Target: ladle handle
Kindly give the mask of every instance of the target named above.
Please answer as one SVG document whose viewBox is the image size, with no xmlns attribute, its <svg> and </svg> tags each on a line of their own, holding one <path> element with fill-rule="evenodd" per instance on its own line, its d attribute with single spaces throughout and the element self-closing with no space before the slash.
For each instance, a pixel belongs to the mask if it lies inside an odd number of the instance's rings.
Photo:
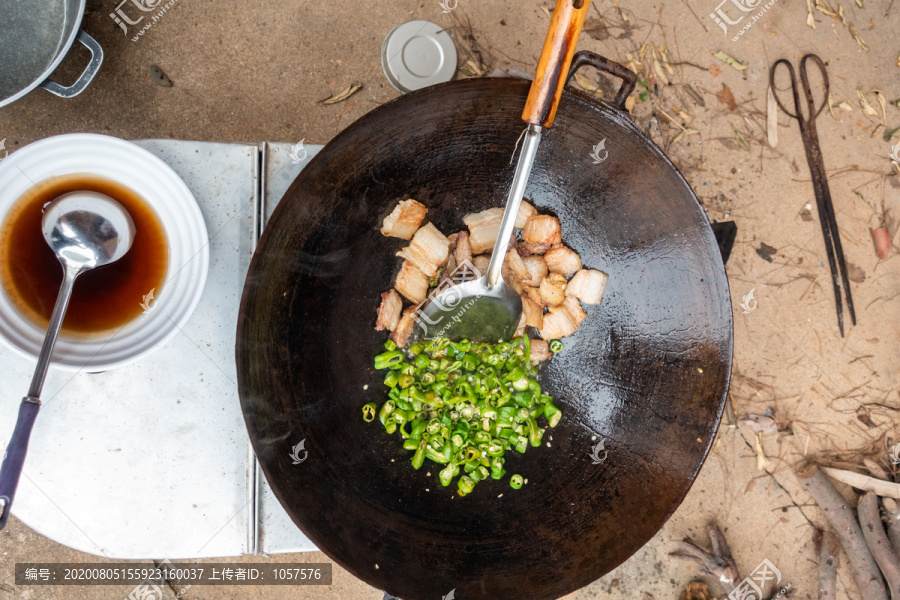
<svg viewBox="0 0 900 600">
<path fill-rule="evenodd" d="M 591 0 L 558 0 L 552 16 L 551 23 L 522 117 L 527 123 L 549 128 L 553 123 L 575 50 Z"/>
<path fill-rule="evenodd" d="M 81 268 L 64 265 L 65 274 L 51 318 L 28 394 L 22 401 L 17 422 L 4 459 L 0 468 L 0 530 L 6 525 L 26 457 L 31 432 L 40 407 L 40 395 L 55 343 L 62 325 L 71 296 L 75 279 L 81 272 Z"/>
<path fill-rule="evenodd" d="M 15 495 L 25 459 L 32 429 L 40 407 L 39 400 L 26 396 L 21 403 L 17 422 L 11 439 L 7 447 L 5 457 L 0 468 L 0 530 L 6 526 L 10 513 L 12 502 Z"/>
</svg>

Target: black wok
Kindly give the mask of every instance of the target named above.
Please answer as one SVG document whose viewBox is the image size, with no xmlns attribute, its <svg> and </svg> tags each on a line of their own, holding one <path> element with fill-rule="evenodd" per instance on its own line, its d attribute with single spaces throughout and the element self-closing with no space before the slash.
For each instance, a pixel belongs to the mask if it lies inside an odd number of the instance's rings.
<svg viewBox="0 0 900 600">
<path fill-rule="evenodd" d="M 428 219 L 446 234 L 461 229 L 463 215 L 502 204 L 512 173 L 511 154 L 524 125 L 519 118 L 530 85 L 512 78 L 454 81 L 403 96 L 367 114 L 331 141 L 300 174 L 277 208 L 258 246 L 245 286 L 238 325 L 237 361 L 241 402 L 251 440 L 269 483 L 293 520 L 320 549 L 359 578 L 405 600 L 438 600 L 454 589 L 456 599 L 558 598 L 591 582 L 620 564 L 650 539 L 682 501 L 710 449 L 724 405 L 732 357 L 732 313 L 724 267 L 710 225 L 693 192 L 669 160 L 618 106 L 572 90 L 564 93 L 555 124 L 543 140 L 525 198 L 561 219 L 564 242 L 580 254 L 585 265 L 610 274 L 605 298 L 542 373 L 541 382 L 565 411 L 561 424 L 544 437 L 551 445 L 509 458 L 508 470 L 526 476 L 528 484 L 516 492 L 504 482 L 486 482 L 464 499 L 439 484 L 436 466 L 414 471 L 398 440 L 360 418 L 363 403 L 384 401 L 385 389 L 371 363 L 387 336 L 373 329 L 380 293 L 390 288 L 401 259 L 394 256 L 404 241 L 380 235 L 380 223 L 400 198 L 413 197 L 429 207 Z M 290 449 L 304 439 L 308 459 L 295 465 Z M 608 159 L 595 165 L 591 149 L 604 138 Z M 609 455 L 598 465 L 589 454 L 603 440 Z"/>
</svg>

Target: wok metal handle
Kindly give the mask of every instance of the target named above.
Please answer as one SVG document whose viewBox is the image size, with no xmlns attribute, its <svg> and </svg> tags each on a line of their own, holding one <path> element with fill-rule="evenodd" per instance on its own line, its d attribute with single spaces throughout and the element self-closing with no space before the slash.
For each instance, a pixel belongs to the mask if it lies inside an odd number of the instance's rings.
<svg viewBox="0 0 900 600">
<path fill-rule="evenodd" d="M 613 101 L 620 110 L 625 110 L 625 101 L 634 89 L 637 81 L 637 76 L 634 72 L 620 64 L 602 56 L 589 51 L 582 51 L 575 54 L 566 81 L 567 85 L 578 70 L 584 66 L 591 66 L 598 70 L 622 79 L 623 81 Z"/>
<path fill-rule="evenodd" d="M 549 29 L 522 117 L 525 122 L 536 126 L 548 127 L 552 125 L 566 81 L 564 74 L 568 72 L 589 6 L 591 0 L 557 0 Z"/>
<path fill-rule="evenodd" d="M 91 52 L 91 59 L 88 65 L 76 81 L 72 86 L 64 86 L 49 79 L 42 82 L 40 87 L 62 98 L 72 98 L 83 92 L 92 80 L 98 71 L 102 63 L 104 55 L 102 48 L 97 41 L 80 29 L 75 39 L 86 47 Z"/>
</svg>

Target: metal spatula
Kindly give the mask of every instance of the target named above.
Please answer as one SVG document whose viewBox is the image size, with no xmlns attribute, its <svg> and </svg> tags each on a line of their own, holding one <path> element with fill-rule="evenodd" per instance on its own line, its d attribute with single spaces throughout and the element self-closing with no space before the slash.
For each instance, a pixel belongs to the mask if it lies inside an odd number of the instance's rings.
<svg viewBox="0 0 900 600">
<path fill-rule="evenodd" d="M 506 206 L 487 273 L 478 279 L 447 288 L 429 302 L 421 311 L 418 321 L 425 338 L 446 337 L 454 340 L 467 339 L 479 342 L 495 342 L 511 339 L 518 325 L 522 312 L 522 299 L 502 278 L 501 271 L 514 225 L 533 166 L 543 129 L 552 125 L 588 8 L 590 0 L 557 0 L 550 27 L 522 117 L 528 125 L 514 177 L 507 196 Z"/>
</svg>

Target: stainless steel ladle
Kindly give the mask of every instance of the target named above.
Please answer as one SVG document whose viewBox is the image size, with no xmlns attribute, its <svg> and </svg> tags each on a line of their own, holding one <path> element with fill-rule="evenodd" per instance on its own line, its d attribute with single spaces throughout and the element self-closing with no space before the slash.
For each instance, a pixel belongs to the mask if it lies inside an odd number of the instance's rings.
<svg viewBox="0 0 900 600">
<path fill-rule="evenodd" d="M 41 404 L 40 395 L 51 357 L 71 297 L 75 279 L 83 273 L 119 260 L 131 247 L 135 232 L 134 224 L 128 212 L 117 202 L 102 194 L 91 192 L 73 192 L 60 197 L 45 205 L 42 221 L 42 231 L 45 239 L 58 258 L 64 270 L 64 277 L 51 318 L 28 394 L 21 402 L 17 423 L 0 468 L 0 530 L 6 525 L 25 459 L 31 431 Z"/>
</svg>

